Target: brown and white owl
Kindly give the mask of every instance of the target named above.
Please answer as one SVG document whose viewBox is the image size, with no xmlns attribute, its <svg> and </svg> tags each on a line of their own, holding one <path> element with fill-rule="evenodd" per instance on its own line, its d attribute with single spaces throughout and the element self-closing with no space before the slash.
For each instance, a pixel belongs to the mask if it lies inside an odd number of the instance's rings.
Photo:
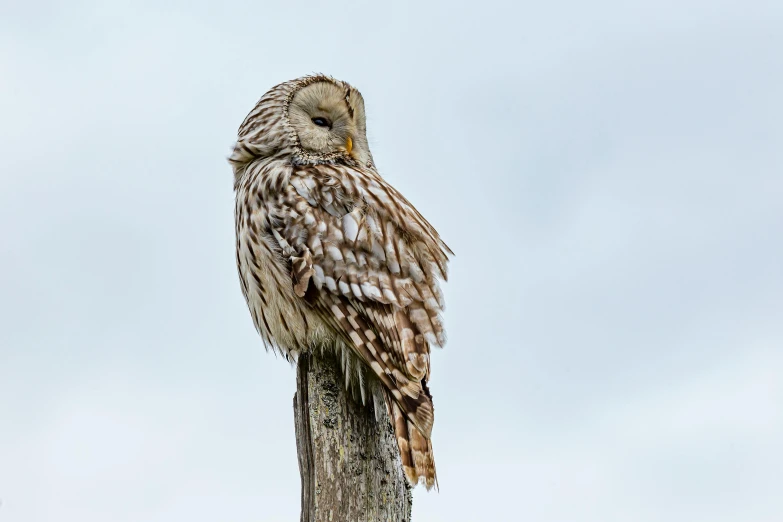
<svg viewBox="0 0 783 522">
<path fill-rule="evenodd" d="M 430 373 L 430 345 L 442 346 L 446 340 L 441 315 L 444 303 L 438 280 L 445 280 L 449 249 L 435 230 L 404 197 L 378 174 L 367 143 L 364 100 L 350 84 L 317 74 L 283 83 L 267 91 L 240 126 L 234 151 L 229 159 L 234 169 L 236 236 L 236 255 L 242 289 L 256 327 L 265 344 L 292 361 L 299 353 L 317 348 L 334 350 L 343 362 L 346 378 L 360 383 L 377 377 L 384 391 L 397 438 L 406 477 L 413 486 L 422 481 L 428 489 L 436 482 L 435 467 L 430 436 L 433 424 L 433 402 L 427 385 Z"/>
</svg>

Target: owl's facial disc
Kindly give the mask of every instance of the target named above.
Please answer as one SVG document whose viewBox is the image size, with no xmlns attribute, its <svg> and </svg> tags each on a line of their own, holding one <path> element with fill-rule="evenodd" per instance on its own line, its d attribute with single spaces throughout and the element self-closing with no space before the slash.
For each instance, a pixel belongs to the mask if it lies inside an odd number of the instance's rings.
<svg viewBox="0 0 783 522">
<path fill-rule="evenodd" d="M 364 119 L 363 102 L 360 110 L 356 110 L 353 100 L 354 96 L 361 102 L 360 95 L 347 96 L 345 88 L 325 81 L 311 84 L 300 89 L 294 96 L 289 106 L 289 120 L 297 134 L 302 148 L 311 153 L 327 155 L 337 153 L 345 153 L 360 161 L 365 157 L 369 158 L 364 131 Z"/>
</svg>

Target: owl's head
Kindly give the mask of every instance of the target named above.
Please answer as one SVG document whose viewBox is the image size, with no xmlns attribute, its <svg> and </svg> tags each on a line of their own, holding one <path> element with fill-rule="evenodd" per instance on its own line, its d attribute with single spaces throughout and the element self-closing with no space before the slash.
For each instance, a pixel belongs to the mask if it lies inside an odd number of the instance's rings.
<svg viewBox="0 0 783 522">
<path fill-rule="evenodd" d="M 288 120 L 298 139 L 298 145 L 308 154 L 317 157 L 328 158 L 343 155 L 353 158 L 362 165 L 367 165 L 371 158 L 366 136 L 366 126 L 364 102 L 360 92 L 343 82 L 337 82 L 328 78 L 304 85 L 295 91 L 288 106 Z"/>
<path fill-rule="evenodd" d="M 316 75 L 301 78 L 280 84 L 269 90 L 259 101 L 240 126 L 233 154 L 228 158 L 234 169 L 235 183 L 239 182 L 248 165 L 257 159 L 268 158 L 285 159 L 297 164 L 348 163 L 359 167 L 374 168 L 367 140 L 364 102 L 360 92 L 348 84 L 323 75 Z"/>
</svg>

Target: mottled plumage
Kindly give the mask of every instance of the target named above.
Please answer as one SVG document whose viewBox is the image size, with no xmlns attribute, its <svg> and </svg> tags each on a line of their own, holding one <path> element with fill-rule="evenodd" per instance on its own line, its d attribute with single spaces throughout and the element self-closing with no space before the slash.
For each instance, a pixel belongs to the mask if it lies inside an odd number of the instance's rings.
<svg viewBox="0 0 783 522">
<path fill-rule="evenodd" d="M 382 384 L 399 444 L 405 473 L 412 485 L 423 481 L 429 489 L 436 480 L 430 435 L 433 423 L 433 404 L 427 384 L 430 372 L 430 345 L 443 346 L 446 337 L 440 315 L 444 305 L 438 279 L 445 279 L 449 249 L 419 212 L 377 173 L 367 144 L 362 94 L 348 84 L 323 76 L 311 76 L 280 84 L 265 94 L 240 127 L 234 151 L 229 159 L 235 173 L 237 262 L 243 291 L 256 326 L 265 344 L 289 358 L 317 347 L 335 350 L 344 362 L 347 380 L 357 379 L 363 394 L 364 372 L 369 368 Z"/>
</svg>

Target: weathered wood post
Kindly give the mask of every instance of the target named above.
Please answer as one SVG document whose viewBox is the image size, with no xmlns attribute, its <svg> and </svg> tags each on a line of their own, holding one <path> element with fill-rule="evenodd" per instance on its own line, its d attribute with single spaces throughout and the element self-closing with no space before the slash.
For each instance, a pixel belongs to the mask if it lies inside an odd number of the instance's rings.
<svg viewBox="0 0 783 522">
<path fill-rule="evenodd" d="M 382 397 L 368 397 L 366 406 L 351 397 L 344 387 L 344 380 L 337 359 L 330 354 L 317 352 L 300 356 L 297 367 L 297 391 L 294 397 L 294 407 L 298 457 L 302 484 L 301 522 L 409 522 L 412 502 L 411 493 L 403 473 L 397 444 L 389 416 Z"/>
</svg>

